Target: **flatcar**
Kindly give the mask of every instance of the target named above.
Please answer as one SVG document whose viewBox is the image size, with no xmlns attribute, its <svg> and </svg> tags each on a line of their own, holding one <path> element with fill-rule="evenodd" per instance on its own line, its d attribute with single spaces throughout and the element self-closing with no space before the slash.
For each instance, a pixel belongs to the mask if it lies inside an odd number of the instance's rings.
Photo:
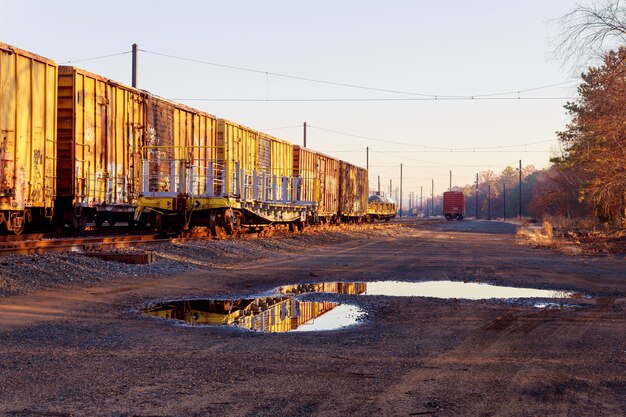
<svg viewBox="0 0 626 417">
<path fill-rule="evenodd" d="M 367 216 L 369 221 L 380 220 L 389 221 L 397 216 L 397 206 L 393 199 L 389 197 L 382 196 L 377 194 L 373 194 L 368 199 L 368 203 Z"/>
</svg>

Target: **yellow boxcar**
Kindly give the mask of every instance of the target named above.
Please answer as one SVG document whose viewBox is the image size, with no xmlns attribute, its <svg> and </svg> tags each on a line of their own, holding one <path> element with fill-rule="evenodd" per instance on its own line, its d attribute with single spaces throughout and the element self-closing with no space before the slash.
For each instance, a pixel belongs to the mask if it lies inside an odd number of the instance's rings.
<svg viewBox="0 0 626 417">
<path fill-rule="evenodd" d="M 56 155 L 55 142 L 56 138 L 57 76 L 57 64 L 51 60 L 0 42 L 0 229 L 20 234 L 27 222 L 42 220 L 52 215 L 54 196 L 56 192 L 55 175 Z"/>
<path fill-rule="evenodd" d="M 226 176 L 226 190 L 225 194 L 230 195 L 238 194 L 241 195 L 243 191 L 249 185 L 244 183 L 245 176 L 249 176 L 257 169 L 258 155 L 258 148 L 257 144 L 259 133 L 255 130 L 224 119 L 218 119 L 217 142 L 218 147 L 217 156 L 218 162 L 225 164 Z M 251 196 L 244 196 L 244 198 L 251 198 Z"/>
<path fill-rule="evenodd" d="M 67 223 L 78 229 L 93 219 L 98 225 L 107 220 L 110 225 L 120 221 L 132 222 L 138 194 L 141 169 L 141 153 L 144 137 L 144 94 L 140 91 L 78 68 L 62 65 L 59 69 L 58 96 L 58 118 L 57 217 L 58 223 Z"/>
<path fill-rule="evenodd" d="M 293 177 L 293 153 L 294 145 L 281 139 L 271 137 L 271 174 L 281 177 Z"/>
<path fill-rule="evenodd" d="M 294 145 L 293 156 L 293 165 L 294 175 L 300 179 L 301 185 L 300 200 L 314 203 L 319 206 L 319 194 L 316 189 L 316 184 L 319 185 L 317 170 L 317 165 L 318 157 L 316 151 L 296 145 Z"/>
<path fill-rule="evenodd" d="M 194 196 L 198 195 L 213 194 L 216 181 L 216 172 L 219 168 L 215 163 L 217 156 L 217 118 L 212 115 L 150 94 L 147 98 L 146 137 L 143 155 L 144 157 L 142 196 L 146 198 L 173 197 L 184 195 Z"/>
<path fill-rule="evenodd" d="M 339 208 L 339 160 L 330 156 L 296 145 L 294 148 L 294 172 L 302 179 L 302 200 L 315 202 L 318 221 L 323 222 L 333 221 L 337 216 Z"/>
<path fill-rule="evenodd" d="M 319 153 L 317 153 L 317 159 L 319 186 L 319 207 L 318 211 L 320 218 L 327 220 L 331 220 L 338 214 L 339 206 L 339 177 L 340 161 L 333 157 Z"/>
</svg>

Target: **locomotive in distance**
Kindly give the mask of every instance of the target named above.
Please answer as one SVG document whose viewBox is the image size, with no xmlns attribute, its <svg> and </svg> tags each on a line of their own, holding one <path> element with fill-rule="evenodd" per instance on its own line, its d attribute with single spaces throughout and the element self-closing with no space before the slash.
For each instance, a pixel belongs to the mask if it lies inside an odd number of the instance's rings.
<svg viewBox="0 0 626 417">
<path fill-rule="evenodd" d="M 208 226 L 214 235 L 222 229 L 228 234 L 239 228 L 254 228 L 287 223 L 291 229 L 301 229 L 307 224 L 388 220 L 396 216 L 396 204 L 388 198 L 374 198 L 368 203 L 368 175 L 365 169 L 314 150 L 298 146 L 264 133 L 72 66 L 60 66 L 54 61 L 0 42 L 0 229 L 4 232 L 20 234 L 28 224 L 38 229 L 49 225 L 59 232 L 67 228 L 82 230 L 89 223 L 114 225 L 120 223 L 144 226 L 148 223 L 161 232 L 176 231 L 195 226 Z"/>
</svg>

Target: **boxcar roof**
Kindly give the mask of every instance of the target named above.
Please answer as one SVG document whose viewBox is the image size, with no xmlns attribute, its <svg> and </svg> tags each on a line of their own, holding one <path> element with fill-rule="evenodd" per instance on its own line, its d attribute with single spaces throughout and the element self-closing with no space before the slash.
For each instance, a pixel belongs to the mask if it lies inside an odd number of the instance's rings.
<svg viewBox="0 0 626 417">
<path fill-rule="evenodd" d="M 55 66 L 58 66 L 54 60 L 42 56 L 13 46 L 5 43 L 0 42 L 0 50 L 2 50 L 17 54 L 23 56 Z"/>
</svg>

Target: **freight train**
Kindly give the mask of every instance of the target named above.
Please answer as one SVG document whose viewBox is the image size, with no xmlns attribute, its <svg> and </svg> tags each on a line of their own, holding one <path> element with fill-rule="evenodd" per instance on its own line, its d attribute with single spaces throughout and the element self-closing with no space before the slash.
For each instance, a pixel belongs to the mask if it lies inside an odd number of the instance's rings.
<svg viewBox="0 0 626 417">
<path fill-rule="evenodd" d="M 122 84 L 102 76 L 71 66 L 59 66 L 51 60 L 0 42 L 0 230 L 19 235 L 28 224 L 38 228 L 49 223 L 58 233 L 66 228 L 81 230 L 90 222 L 98 226 L 122 223 L 132 226 L 149 224 L 161 232 L 176 231 L 195 226 L 208 226 L 213 234 L 231 233 L 241 228 L 261 228 L 275 224 L 288 224 L 291 229 L 301 229 L 307 224 L 370 221 L 395 217 L 395 203 L 368 204 L 368 172 L 362 168 L 310 149 L 298 146 L 248 127 Z"/>
</svg>

